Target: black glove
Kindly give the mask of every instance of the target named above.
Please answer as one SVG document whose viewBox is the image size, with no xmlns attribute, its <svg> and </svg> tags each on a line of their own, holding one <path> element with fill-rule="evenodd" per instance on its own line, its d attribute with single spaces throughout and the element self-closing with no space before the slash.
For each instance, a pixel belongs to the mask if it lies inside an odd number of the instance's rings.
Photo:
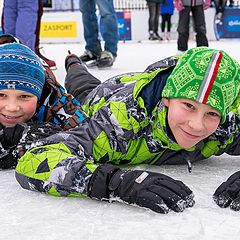
<svg viewBox="0 0 240 240">
<path fill-rule="evenodd" d="M 5 127 L 1 126 L 0 137 L 0 145 L 3 147 L 0 147 L 0 155 L 1 153 L 0 162 L 0 168 L 3 169 L 7 169 L 16 167 L 18 156 L 17 152 L 13 154 L 13 152 L 18 144 L 22 136 L 24 130 L 24 126 L 17 124 L 16 126 L 12 127 Z"/>
<path fill-rule="evenodd" d="M 217 205 L 223 208 L 225 208 L 229 206 L 232 210 L 239 211 L 240 209 L 240 171 L 238 171 L 230 176 L 227 180 L 228 181 L 224 182 L 218 187 L 213 196 L 213 198 Z"/>
<path fill-rule="evenodd" d="M 44 123 L 34 122 L 30 122 L 24 126 L 26 127 L 25 128 L 24 133 L 18 144 L 17 151 L 20 157 L 24 155 L 24 154 L 31 146 L 32 142 L 37 142 L 35 141 L 40 140 L 46 144 L 50 144 L 53 142 L 46 140 L 46 138 L 59 132 L 63 131 L 61 127 L 57 126 L 52 123 Z"/>
<path fill-rule="evenodd" d="M 98 167 L 94 172 L 89 184 L 88 196 L 100 200 L 107 200 L 111 201 L 120 199 L 125 202 L 131 204 L 136 204 L 141 207 L 145 207 L 159 213 L 168 213 L 169 209 L 171 209 L 177 212 L 182 212 L 187 207 L 192 207 L 196 201 L 193 200 L 194 196 L 191 190 L 184 184 L 180 181 L 172 179 L 172 178 L 162 174 L 153 172 L 137 170 L 132 171 L 119 169 L 118 167 L 109 164 L 105 164 Z"/>
<path fill-rule="evenodd" d="M 20 143 L 28 144 L 32 142 L 33 141 L 48 137 L 48 136 L 52 135 L 61 131 L 63 131 L 60 127 L 55 125 L 51 123 L 46 123 L 31 122 L 23 124 L 18 124 L 13 127 L 3 127 L 1 130 L 0 137 L 0 141 L 2 145 L 5 149 L 14 148 Z M 24 132 L 24 137 L 22 136 L 23 134 Z"/>
<path fill-rule="evenodd" d="M 16 147 L 20 140 L 22 136 L 22 134 L 25 128 L 22 125 L 18 124 L 13 127 L 9 127 L 3 128 L 2 129 L 0 140 L 1 143 L 4 149 L 12 149 Z"/>
<path fill-rule="evenodd" d="M 64 130 L 59 126 L 55 125 L 52 123 L 45 123 L 33 122 L 29 122 L 27 125 L 25 132 L 24 139 L 21 140 L 22 143 L 28 144 L 34 141 L 45 138 Z"/>
</svg>

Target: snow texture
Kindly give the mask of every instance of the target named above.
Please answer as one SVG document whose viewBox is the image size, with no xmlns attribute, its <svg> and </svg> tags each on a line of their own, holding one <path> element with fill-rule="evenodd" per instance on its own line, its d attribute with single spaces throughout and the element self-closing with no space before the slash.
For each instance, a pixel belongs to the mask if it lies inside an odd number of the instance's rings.
<svg viewBox="0 0 240 240">
<path fill-rule="evenodd" d="M 218 156 L 200 162 L 194 163 L 192 173 L 188 173 L 186 165 L 164 166 L 157 166 L 139 165 L 133 169 L 149 170 L 163 173 L 177 179 L 181 180 L 191 188 L 194 193 L 196 203 L 193 208 L 189 208 L 181 213 L 170 212 L 166 215 L 154 213 L 153 211 L 120 203 L 110 203 L 92 200 L 87 198 L 59 198 L 21 189 L 15 179 L 13 170 L 0 171 L 0 239 L 15 240 L 53 240 L 57 239 L 72 240 L 78 239 L 91 240 L 159 240 L 204 240 L 223 239 L 240 240 L 240 212 L 234 212 L 228 208 L 222 209 L 215 204 L 212 198 L 215 189 L 233 173 L 240 170 L 240 157 Z M 118 57 L 113 67 L 107 70 L 90 70 L 92 74 L 104 81 L 110 77 L 126 72 L 142 71 L 150 64 L 156 61 L 175 54 L 177 50 L 175 41 L 158 43 L 146 41 L 141 43 L 119 43 Z M 84 44 L 52 44 L 44 45 L 45 53 L 49 58 L 56 60 L 58 68 L 55 72 L 59 81 L 64 84 L 65 71 L 64 66 L 64 60 L 68 50 L 80 55 L 84 50 Z M 225 50 L 240 62 L 239 41 L 222 40 L 217 42 L 209 42 L 210 47 Z M 195 42 L 191 41 L 189 47 L 195 46 Z"/>
</svg>

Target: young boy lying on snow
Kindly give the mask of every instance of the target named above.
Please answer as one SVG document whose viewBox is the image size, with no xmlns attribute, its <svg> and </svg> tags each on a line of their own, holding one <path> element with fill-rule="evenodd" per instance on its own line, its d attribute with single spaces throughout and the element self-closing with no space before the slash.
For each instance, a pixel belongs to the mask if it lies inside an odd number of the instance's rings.
<svg viewBox="0 0 240 240">
<path fill-rule="evenodd" d="M 20 159 L 16 168 L 16 178 L 23 188 L 59 196 L 87 196 L 94 199 L 113 201 L 119 201 L 148 208 L 160 213 L 167 213 L 170 209 L 179 212 L 194 205 L 194 196 L 191 190 L 180 181 L 159 173 L 146 171 L 121 169 L 119 165 L 126 164 L 131 165 L 144 163 L 159 165 L 166 163 L 172 164 L 187 161 L 190 169 L 191 162 L 224 153 L 235 155 L 240 154 L 239 128 L 240 126 L 238 108 L 240 99 L 239 95 L 240 71 L 239 64 L 223 51 L 216 50 L 204 47 L 189 49 L 180 59 L 171 57 L 158 62 L 147 68 L 145 72 L 136 74 L 125 74 L 113 78 L 101 84 L 93 76 L 89 76 L 89 82 L 93 79 L 95 87 L 87 96 L 81 99 L 85 111 L 88 116 L 81 125 L 67 131 L 58 132 L 43 139 L 40 132 L 47 126 L 26 128 L 18 148 L 21 154 L 25 153 Z M 240 210 L 240 200 L 238 196 L 240 189 L 240 172 L 236 172 L 214 192 L 214 200 L 221 207 L 230 206 L 234 210 Z M 86 69 L 81 64 L 76 56 L 72 55 L 66 59 L 68 74 L 66 85 L 69 91 L 78 90 L 71 87 L 76 84 L 86 90 L 85 85 L 81 85 L 81 74 L 86 76 Z"/>
<path fill-rule="evenodd" d="M 56 80 L 51 70 L 46 66 L 44 66 L 38 56 L 29 48 L 19 43 L 17 39 L 10 35 L 0 35 L 0 168 L 6 169 L 16 167 L 17 161 L 17 157 L 14 156 L 13 151 L 21 135 L 18 134 L 25 128 L 20 126 L 10 129 L 7 127 L 13 127 L 17 124 L 22 123 L 50 122 L 59 127 L 59 130 L 63 129 L 65 130 L 76 126 L 83 120 L 85 115 L 79 102 L 71 95 L 66 93 L 64 89 Z M 51 129 L 43 129 L 49 134 Z"/>
</svg>

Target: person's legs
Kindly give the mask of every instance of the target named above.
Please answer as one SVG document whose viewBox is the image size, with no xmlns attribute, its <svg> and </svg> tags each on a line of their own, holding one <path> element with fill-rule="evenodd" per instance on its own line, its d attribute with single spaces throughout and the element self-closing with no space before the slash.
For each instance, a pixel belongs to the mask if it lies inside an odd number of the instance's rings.
<svg viewBox="0 0 240 240">
<path fill-rule="evenodd" d="M 177 42 L 178 46 L 178 50 L 182 51 L 186 51 L 188 48 L 189 30 L 190 17 L 190 13 L 191 7 L 184 6 L 186 7 L 181 11 L 179 13 L 179 19 L 177 31 L 178 31 L 178 40 Z"/>
<path fill-rule="evenodd" d="M 8 34 L 10 34 L 14 36 L 16 35 L 16 30 L 17 12 L 17 0 L 4 0 L 3 10 L 2 23 L 3 33 Z"/>
<path fill-rule="evenodd" d="M 156 34 L 158 35 L 159 22 L 160 10 L 160 3 L 156 3 L 155 6 L 155 12 L 154 17 L 155 15 L 154 22 L 154 29 L 153 29 Z"/>
<path fill-rule="evenodd" d="M 38 19 L 38 13 L 39 7 L 38 0 L 27 0 L 29 1 L 23 0 L 18 0 L 18 15 L 16 23 L 16 37 L 19 39 L 26 45 L 34 51 L 35 51 L 36 31 L 35 33 Z"/>
<path fill-rule="evenodd" d="M 205 20 L 204 11 L 202 6 L 196 6 L 192 8 L 192 13 L 194 25 L 194 27 L 196 34 L 196 40 L 197 46 L 208 46 L 208 42 L 206 34 L 206 27 Z"/>
<path fill-rule="evenodd" d="M 114 57 L 118 56 L 117 55 L 117 51 L 118 37 L 119 39 L 118 32 L 118 27 L 117 18 L 113 3 L 113 0 L 95 0 L 100 12 L 101 18 L 104 28 L 104 30 L 102 34 L 103 35 L 103 39 L 105 42 L 105 48 L 104 46 L 105 51 L 111 52 Z"/>
<path fill-rule="evenodd" d="M 52 60 L 51 60 L 43 55 L 40 51 L 40 30 L 41 20 L 43 12 L 43 5 L 42 0 L 37 0 L 38 4 L 38 13 L 37 20 L 35 28 L 35 34 L 36 38 L 35 39 L 35 52 L 40 58 L 46 62 L 51 69 L 55 69 L 56 67 L 56 62 Z"/>
<path fill-rule="evenodd" d="M 166 20 L 166 14 L 162 14 L 161 17 L 162 17 L 161 26 L 161 30 L 163 34 L 165 32 Z"/>
<path fill-rule="evenodd" d="M 216 16 L 220 11 L 220 0 L 214 0 L 214 3 L 216 11 Z"/>
<path fill-rule="evenodd" d="M 70 55 L 66 57 L 65 63 L 67 74 L 65 80 L 65 87 L 68 93 L 72 94 L 81 104 L 84 104 L 84 100 L 87 95 L 96 87 L 102 82 L 89 73 L 87 69 L 81 61 L 80 58 L 73 54 Z"/>
<path fill-rule="evenodd" d="M 40 32 L 41 20 L 43 12 L 43 5 L 42 0 L 38 0 L 38 15 L 37 19 L 35 32 L 36 36 L 35 45 L 35 49 L 39 47 L 40 43 Z"/>
<path fill-rule="evenodd" d="M 147 5 L 148 5 L 149 13 L 148 26 L 149 36 L 149 40 L 159 40 L 160 36 L 157 34 L 156 36 L 156 28 L 155 24 L 156 20 L 155 21 L 156 17 L 156 3 L 152 2 L 148 2 Z"/>
<path fill-rule="evenodd" d="M 162 38 L 164 41 L 166 38 L 165 28 L 166 24 L 166 14 L 161 14 L 161 18 L 162 18 L 161 22 L 161 26 Z"/>
<path fill-rule="evenodd" d="M 155 8 L 155 14 L 154 27 L 154 31 L 155 35 L 157 38 L 157 40 L 163 40 L 163 39 L 158 33 L 159 25 L 160 9 L 160 3 L 156 3 Z"/>
<path fill-rule="evenodd" d="M 148 29 L 149 33 L 152 32 L 154 32 L 154 26 L 155 10 L 155 3 L 149 2 L 147 3 L 149 12 L 148 26 Z"/>
<path fill-rule="evenodd" d="M 171 15 L 170 14 L 166 14 L 167 29 L 167 30 L 166 38 L 169 42 L 171 38 L 170 34 L 171 30 Z"/>
<path fill-rule="evenodd" d="M 217 19 L 221 20 L 219 21 L 222 22 L 222 20 L 226 4 L 227 0 L 219 0 L 219 12 L 217 14 Z"/>
<path fill-rule="evenodd" d="M 79 5 L 80 3 L 80 10 L 82 14 L 82 18 L 84 31 L 84 37 L 86 44 L 85 49 L 89 51 L 94 55 L 96 56 L 100 56 L 101 51 L 102 51 L 100 42 L 98 36 L 98 25 L 96 13 L 96 5 L 95 0 L 80 0 Z"/>
<path fill-rule="evenodd" d="M 167 32 L 169 32 L 170 34 L 171 30 L 171 15 L 170 14 L 166 14 L 167 30 Z"/>
</svg>

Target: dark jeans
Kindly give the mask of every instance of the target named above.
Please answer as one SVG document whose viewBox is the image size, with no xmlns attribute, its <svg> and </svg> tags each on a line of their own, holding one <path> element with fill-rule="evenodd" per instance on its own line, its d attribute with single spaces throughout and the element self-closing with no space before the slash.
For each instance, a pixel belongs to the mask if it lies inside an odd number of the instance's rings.
<svg viewBox="0 0 240 240">
<path fill-rule="evenodd" d="M 100 13 L 101 19 L 103 23 L 104 28 L 103 29 L 102 36 L 105 43 L 104 46 L 104 50 L 111 52 L 113 56 L 117 56 L 118 32 L 118 25 L 117 18 L 113 3 L 113 0 L 80 0 L 80 10 L 82 13 L 82 18 L 84 30 L 84 37 L 86 44 L 85 48 L 90 51 L 98 55 L 100 54 L 101 50 L 101 44 L 99 39 L 99 35 L 98 22 L 96 12 L 96 5 L 97 5 Z"/>
<path fill-rule="evenodd" d="M 196 33 L 196 40 L 197 46 L 208 46 L 208 41 L 206 35 L 206 28 L 204 12 L 203 7 L 201 4 L 200 6 L 196 6 L 192 7 L 188 6 L 185 6 L 183 10 L 179 12 L 179 19 L 177 31 L 178 31 L 178 50 L 185 51 L 188 49 L 189 30 L 190 18 L 190 12 L 192 12 L 193 23 L 194 25 L 194 29 Z"/>
<path fill-rule="evenodd" d="M 152 32 L 158 33 L 159 22 L 160 10 L 160 3 L 150 2 L 148 2 L 147 5 L 148 5 L 149 13 L 148 27 L 149 29 L 147 30 L 152 31 L 154 31 Z"/>
</svg>

